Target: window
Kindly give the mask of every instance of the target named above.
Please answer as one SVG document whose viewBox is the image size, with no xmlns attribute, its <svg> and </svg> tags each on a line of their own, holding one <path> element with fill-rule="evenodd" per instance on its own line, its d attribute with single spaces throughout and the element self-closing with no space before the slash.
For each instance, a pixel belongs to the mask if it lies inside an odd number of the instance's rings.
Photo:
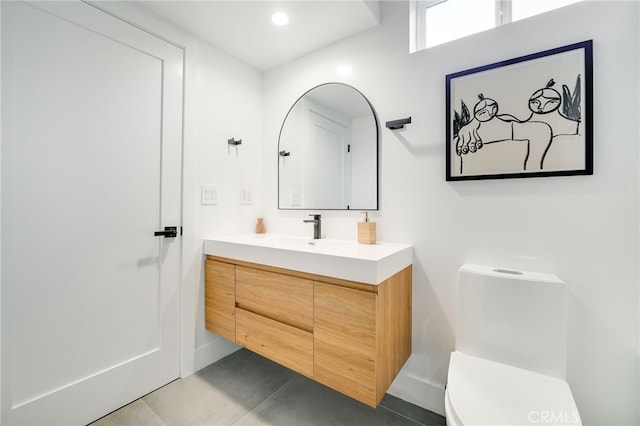
<svg viewBox="0 0 640 426">
<path fill-rule="evenodd" d="M 565 6 L 583 0 L 415 0 L 412 18 L 415 37 L 414 42 L 411 47 L 411 52 L 431 47 L 512 22 Z"/>
</svg>

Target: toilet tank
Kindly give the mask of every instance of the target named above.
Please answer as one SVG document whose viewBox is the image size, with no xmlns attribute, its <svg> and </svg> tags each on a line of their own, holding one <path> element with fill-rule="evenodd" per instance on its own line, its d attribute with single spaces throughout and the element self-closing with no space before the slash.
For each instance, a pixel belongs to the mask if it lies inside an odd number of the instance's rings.
<svg viewBox="0 0 640 426">
<path fill-rule="evenodd" d="M 553 376 L 566 380 L 566 284 L 553 274 L 512 270 L 489 266 L 465 264 L 459 269 L 458 280 L 458 306 L 456 332 L 456 350 L 471 355 Z"/>
</svg>

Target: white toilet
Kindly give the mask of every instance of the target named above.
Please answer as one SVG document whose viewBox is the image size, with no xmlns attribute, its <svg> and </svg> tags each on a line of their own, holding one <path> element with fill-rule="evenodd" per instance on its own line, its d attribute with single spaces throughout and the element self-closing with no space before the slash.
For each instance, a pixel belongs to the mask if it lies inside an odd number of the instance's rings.
<svg viewBox="0 0 640 426">
<path fill-rule="evenodd" d="M 451 354 L 445 398 L 446 421 L 449 426 L 467 425 L 581 425 L 581 419 L 566 379 L 566 284 L 553 274 L 507 270 L 493 267 L 467 264 L 459 269 L 458 315 L 456 334 L 456 350 Z"/>
</svg>

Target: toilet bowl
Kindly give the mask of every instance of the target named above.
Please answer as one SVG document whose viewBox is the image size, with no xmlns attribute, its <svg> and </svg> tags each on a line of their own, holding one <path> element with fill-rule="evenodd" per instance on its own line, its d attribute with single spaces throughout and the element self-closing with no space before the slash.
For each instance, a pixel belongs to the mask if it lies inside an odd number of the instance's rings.
<svg viewBox="0 0 640 426">
<path fill-rule="evenodd" d="M 581 419 L 566 379 L 566 284 L 553 275 L 509 270 L 479 265 L 464 265 L 458 272 L 458 320 L 456 328 L 456 350 L 451 354 L 445 398 L 446 421 L 449 426 L 468 425 L 581 425 Z"/>
</svg>

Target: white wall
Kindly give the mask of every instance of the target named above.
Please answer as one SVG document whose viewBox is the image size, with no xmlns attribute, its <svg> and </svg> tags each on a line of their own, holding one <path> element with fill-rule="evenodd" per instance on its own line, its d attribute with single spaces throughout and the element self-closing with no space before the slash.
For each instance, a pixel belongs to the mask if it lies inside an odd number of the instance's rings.
<svg viewBox="0 0 640 426">
<path fill-rule="evenodd" d="M 1 268 L 2 262 L 2 253 L 1 248 L 2 244 L 0 244 L 0 306 L 2 306 L 2 272 Z M 0 337 L 0 385 L 2 382 L 2 354 L 2 340 Z M 0 148 L 0 176 L 2 172 L 1 166 L 2 162 L 1 153 L 2 150 Z M 1 201 L 0 204 L 0 225 L 2 224 L 2 214 Z M 0 81 L 2 81 L 2 75 L 1 58 L 0 61 Z M 0 402 L 2 401 L 2 386 L 0 386 Z M 2 403 L 0 403 L 0 419 L 2 418 Z M 2 9 L 0 6 L 0 23 L 2 20 Z M 2 102 L 0 102 L 0 117 L 2 117 L 2 107 L 1 109 Z M 1 322 L 2 315 L 0 315 L 0 330 L 2 330 L 2 320 Z M 0 226 L 0 243 L 2 240 L 2 234 L 1 229 L 2 227 Z M 0 119 L 0 134 L 2 134 L 2 125 Z M 0 188 L 0 201 L 2 198 L 2 193 Z M 0 88 L 0 99 L 2 99 L 1 92 Z"/>
<path fill-rule="evenodd" d="M 208 236 L 255 232 L 256 219 L 262 215 L 261 185 L 262 171 L 262 124 L 261 120 L 262 94 L 262 77 L 261 73 L 211 48 L 201 48 L 197 68 L 198 106 L 194 124 L 197 129 L 195 166 L 197 170 L 196 189 L 199 195 L 200 184 L 214 185 L 217 189 L 217 206 L 200 206 L 198 194 L 195 225 L 198 247 L 192 264 L 198 282 L 196 304 L 197 311 L 196 332 L 196 370 L 206 365 L 237 347 L 204 329 L 204 290 L 202 240 Z M 240 204 L 240 192 L 243 188 L 250 190 L 253 196 L 253 204 Z M 243 139 L 237 148 L 228 146 L 227 138 Z M 274 149 L 270 160 L 276 162 L 277 153 Z"/>
<path fill-rule="evenodd" d="M 382 2 L 382 25 L 265 73 L 264 78 L 264 182 L 265 218 L 270 231 L 308 235 L 312 231 L 301 222 L 307 212 L 277 211 L 277 163 L 274 158 L 280 124 L 291 104 L 310 87 L 329 81 L 341 81 L 355 86 L 369 98 L 383 122 L 412 115 L 413 121 L 402 133 L 381 129 L 380 211 L 376 215 L 379 240 L 409 242 L 414 244 L 413 355 L 391 391 L 424 407 L 442 412 L 442 398 L 450 351 L 454 348 L 457 267 L 468 262 L 555 273 L 569 284 L 568 379 L 585 424 L 638 424 L 639 381 L 639 189 L 639 100 L 639 5 L 636 1 L 612 2 L 588 1 L 410 55 L 408 34 L 409 2 Z M 446 183 L 444 179 L 445 74 L 589 39 L 594 39 L 594 146 L 595 172 L 593 176 L 559 177 Z M 328 237 L 355 238 L 358 212 L 323 212 L 323 229 Z M 336 68 L 344 63 L 353 69 L 352 76 L 342 77 Z"/>
</svg>

